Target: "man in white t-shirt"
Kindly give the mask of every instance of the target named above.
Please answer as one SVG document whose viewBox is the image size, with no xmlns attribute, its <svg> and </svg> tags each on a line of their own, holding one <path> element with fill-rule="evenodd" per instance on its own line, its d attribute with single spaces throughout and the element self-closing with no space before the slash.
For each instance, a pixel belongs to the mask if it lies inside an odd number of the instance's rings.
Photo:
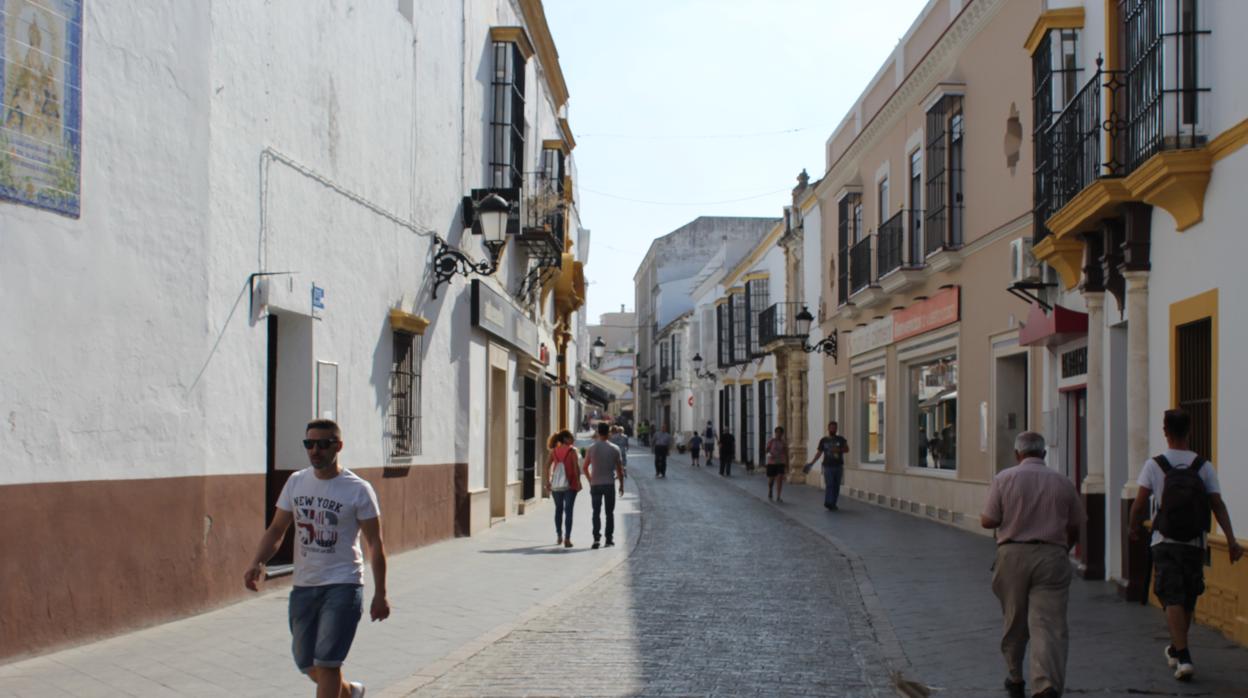
<svg viewBox="0 0 1248 698">
<path fill-rule="evenodd" d="M 1204 590 L 1203 572 L 1205 539 L 1204 531 L 1211 511 L 1227 538 L 1231 564 L 1235 563 L 1244 553 L 1234 535 L 1228 513 L 1222 498 L 1215 467 L 1187 447 L 1191 421 L 1189 414 L 1181 410 L 1167 410 L 1164 415 L 1163 430 L 1169 447 L 1165 452 L 1145 462 L 1138 479 L 1139 490 L 1130 513 L 1130 537 L 1137 541 L 1142 534 L 1150 497 L 1155 501 L 1151 547 L 1154 566 L 1154 590 L 1165 611 L 1171 642 L 1164 653 L 1176 679 L 1189 680 L 1195 674 L 1187 641 L 1198 597 Z M 1188 499 L 1200 499 L 1197 526 L 1193 537 L 1171 538 L 1163 534 L 1163 530 L 1177 530 L 1167 526 L 1164 514 L 1180 511 L 1176 501 L 1165 505 L 1163 495 L 1168 475 L 1174 479 L 1173 471 L 1189 469 L 1195 462 L 1204 495 Z M 1187 483 L 1178 490 L 1191 489 Z M 1181 514 L 1175 513 L 1170 515 L 1177 520 Z M 1181 472 L 1178 477 L 1191 478 Z"/>
<path fill-rule="evenodd" d="M 291 475 L 279 497 L 272 522 L 263 535 L 257 551 L 243 578 L 246 588 L 256 591 L 264 575 L 264 563 L 276 553 L 292 521 L 296 527 L 294 575 L 289 604 L 289 621 L 292 634 L 292 651 L 297 667 L 317 684 L 317 698 L 363 697 L 365 689 L 362 683 L 344 681 L 341 667 L 349 651 L 362 613 L 363 555 L 360 544 L 360 534 L 367 541 L 375 588 L 369 615 L 374 621 L 384 620 L 391 614 L 386 594 L 386 563 L 377 498 L 371 484 L 339 466 L 338 455 L 343 446 L 341 430 L 333 420 L 317 419 L 307 425 L 304 442 L 311 466 Z"/>
</svg>

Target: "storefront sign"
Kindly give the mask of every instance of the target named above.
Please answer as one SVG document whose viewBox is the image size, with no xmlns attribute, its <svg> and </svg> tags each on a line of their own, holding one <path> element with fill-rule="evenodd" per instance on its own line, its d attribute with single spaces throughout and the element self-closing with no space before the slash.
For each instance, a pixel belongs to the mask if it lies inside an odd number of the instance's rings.
<svg viewBox="0 0 1248 698">
<path fill-rule="evenodd" d="M 873 321 L 850 332 L 850 355 L 855 356 L 889 344 L 894 340 L 894 317 L 890 315 Z"/>
<path fill-rule="evenodd" d="M 960 317 L 960 287 L 953 287 L 938 292 L 928 299 L 893 313 L 893 341 L 900 341 L 958 321 Z"/>
<path fill-rule="evenodd" d="M 483 330 L 530 356 L 536 359 L 539 355 L 538 327 L 504 296 L 475 278 L 471 283 L 471 322 L 473 326 Z"/>
</svg>

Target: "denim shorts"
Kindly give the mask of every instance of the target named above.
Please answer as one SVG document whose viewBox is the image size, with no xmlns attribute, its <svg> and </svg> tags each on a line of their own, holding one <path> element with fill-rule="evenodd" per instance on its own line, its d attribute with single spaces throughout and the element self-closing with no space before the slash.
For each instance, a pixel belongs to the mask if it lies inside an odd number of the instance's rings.
<svg viewBox="0 0 1248 698">
<path fill-rule="evenodd" d="M 355 584 L 333 584 L 321 586 L 293 587 L 289 598 L 289 623 L 292 636 L 292 652 L 297 668 L 306 673 L 312 666 L 333 668 L 342 666 L 351 646 L 362 614 L 363 587 Z"/>
<path fill-rule="evenodd" d="M 1204 551 L 1201 547 L 1172 543 L 1160 543 L 1151 547 L 1155 571 L 1154 591 L 1163 606 L 1181 606 L 1189 611 L 1194 610 L 1199 596 L 1204 592 L 1205 588 L 1203 577 Z"/>
</svg>

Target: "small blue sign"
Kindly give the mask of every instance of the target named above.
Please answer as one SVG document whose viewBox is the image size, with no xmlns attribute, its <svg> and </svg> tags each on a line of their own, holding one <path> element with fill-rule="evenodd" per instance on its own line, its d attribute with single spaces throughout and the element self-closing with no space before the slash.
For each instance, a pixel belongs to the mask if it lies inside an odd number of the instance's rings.
<svg viewBox="0 0 1248 698">
<path fill-rule="evenodd" d="M 324 302 L 324 289 L 313 284 L 312 289 L 312 295 L 311 297 L 313 310 L 324 310 L 325 307 Z"/>
</svg>

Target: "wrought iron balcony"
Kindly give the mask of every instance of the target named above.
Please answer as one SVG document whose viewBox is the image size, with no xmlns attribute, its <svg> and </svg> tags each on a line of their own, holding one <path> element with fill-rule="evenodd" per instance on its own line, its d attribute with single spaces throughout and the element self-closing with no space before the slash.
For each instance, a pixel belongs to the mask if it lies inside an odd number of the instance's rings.
<svg viewBox="0 0 1248 698">
<path fill-rule="evenodd" d="M 562 260 L 564 232 L 564 200 L 561 181 L 542 172 L 534 172 L 525 174 L 522 196 L 522 225 L 516 241 L 529 257 L 543 267 L 559 266 Z"/>
<path fill-rule="evenodd" d="M 789 339 L 800 340 L 805 340 L 805 336 L 798 332 L 796 317 L 803 307 L 803 303 L 793 302 L 779 302 L 765 309 L 759 314 L 759 346 L 765 348 L 778 341 Z"/>
<path fill-rule="evenodd" d="M 906 229 L 904 223 L 904 213 L 900 211 L 898 213 L 880 225 L 877 235 L 877 273 L 880 278 L 902 267 L 905 248 Z"/>
<path fill-rule="evenodd" d="M 1048 212 L 1056 212 L 1102 175 L 1101 156 L 1103 124 L 1101 118 L 1101 89 L 1107 71 L 1099 71 L 1058 115 L 1045 133 L 1045 143 L 1049 151 L 1048 196 Z"/>
<path fill-rule="evenodd" d="M 1197 132 L 1200 96 L 1211 90 L 1198 84 L 1198 40 L 1210 32 L 1197 28 L 1195 14 L 1176 13 L 1173 19 L 1163 15 L 1163 0 L 1119 0 L 1119 11 L 1125 25 L 1123 53 L 1124 70 L 1105 70 L 1099 57 L 1094 75 L 1060 112 L 1049 118 L 1048 62 L 1039 63 L 1032 80 L 1039 86 L 1035 99 L 1037 113 L 1034 212 L 1041 224 L 1100 178 L 1127 177 L 1161 151 L 1197 148 L 1204 144 L 1206 138 Z M 1039 228 L 1038 238 L 1049 231 Z"/>
<path fill-rule="evenodd" d="M 850 248 L 850 295 L 856 293 L 866 288 L 872 281 L 871 236 L 867 236 Z"/>
</svg>

